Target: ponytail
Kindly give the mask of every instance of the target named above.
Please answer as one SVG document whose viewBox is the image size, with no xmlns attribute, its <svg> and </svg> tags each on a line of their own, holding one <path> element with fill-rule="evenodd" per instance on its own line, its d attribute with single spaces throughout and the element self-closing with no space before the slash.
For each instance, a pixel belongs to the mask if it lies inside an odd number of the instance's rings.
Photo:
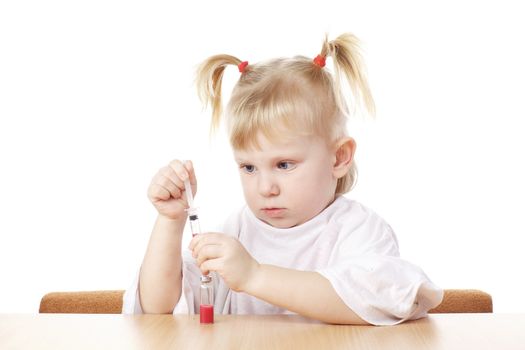
<svg viewBox="0 0 525 350">
<path fill-rule="evenodd" d="M 341 111 L 347 111 L 344 102 L 341 92 L 341 75 L 344 74 L 350 86 L 356 105 L 362 103 L 371 116 L 375 116 L 375 106 L 366 77 L 364 69 L 364 64 L 360 53 L 359 40 L 352 33 L 345 33 L 330 42 L 326 36 L 322 47 L 321 54 L 324 57 L 331 56 L 333 60 L 335 73 L 335 80 L 334 82 L 336 102 Z"/>
<path fill-rule="evenodd" d="M 198 96 L 205 107 L 211 104 L 212 110 L 212 115 L 211 132 L 219 126 L 222 112 L 221 91 L 222 80 L 225 69 L 227 65 L 234 65 L 238 66 L 242 61 L 237 58 L 230 55 L 221 54 L 210 57 L 201 64 L 197 70 L 196 81 Z"/>
</svg>

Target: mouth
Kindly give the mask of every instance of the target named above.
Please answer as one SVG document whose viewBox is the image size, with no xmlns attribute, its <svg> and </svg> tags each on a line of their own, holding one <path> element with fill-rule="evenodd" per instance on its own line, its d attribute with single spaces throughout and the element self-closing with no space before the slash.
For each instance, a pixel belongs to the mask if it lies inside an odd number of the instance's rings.
<svg viewBox="0 0 525 350">
<path fill-rule="evenodd" d="M 278 217 L 283 215 L 286 209 L 284 208 L 262 208 L 261 211 L 266 215 L 269 217 Z"/>
</svg>

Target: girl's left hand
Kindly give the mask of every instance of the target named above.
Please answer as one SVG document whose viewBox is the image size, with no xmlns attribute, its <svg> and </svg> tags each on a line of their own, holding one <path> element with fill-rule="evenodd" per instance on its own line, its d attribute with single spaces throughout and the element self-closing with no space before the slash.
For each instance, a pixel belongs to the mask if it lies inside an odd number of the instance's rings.
<svg viewBox="0 0 525 350">
<path fill-rule="evenodd" d="M 248 283 L 255 277 L 259 264 L 246 250 L 240 242 L 234 237 L 221 233 L 207 233 L 203 234 L 197 234 L 190 243 L 189 248 L 203 274 L 207 274 L 211 271 L 217 271 L 231 289 L 237 292 L 245 291 Z"/>
</svg>

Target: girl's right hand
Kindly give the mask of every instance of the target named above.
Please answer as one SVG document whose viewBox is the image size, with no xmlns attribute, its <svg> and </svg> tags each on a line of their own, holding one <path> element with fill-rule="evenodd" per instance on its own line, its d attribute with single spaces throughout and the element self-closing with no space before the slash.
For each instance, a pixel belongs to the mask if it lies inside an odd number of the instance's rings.
<svg viewBox="0 0 525 350">
<path fill-rule="evenodd" d="M 191 161 L 182 162 L 178 160 L 173 160 L 166 166 L 161 168 L 153 178 L 148 189 L 148 197 L 157 210 L 159 214 L 169 219 L 175 220 L 186 218 L 186 210 L 189 206 L 186 199 L 184 180 L 189 178 L 194 197 L 197 189 L 197 183 L 193 166 Z"/>
</svg>

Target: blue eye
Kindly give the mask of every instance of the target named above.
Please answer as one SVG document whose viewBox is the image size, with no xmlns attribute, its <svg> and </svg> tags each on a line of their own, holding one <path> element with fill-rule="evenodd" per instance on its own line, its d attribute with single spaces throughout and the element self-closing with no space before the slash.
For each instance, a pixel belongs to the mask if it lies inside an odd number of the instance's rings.
<svg viewBox="0 0 525 350">
<path fill-rule="evenodd" d="M 244 169 L 245 172 L 249 173 L 253 173 L 255 169 L 256 168 L 252 165 L 241 165 L 241 168 Z"/>
<path fill-rule="evenodd" d="M 278 164 L 278 168 L 284 170 L 290 170 L 288 169 L 292 168 L 293 164 L 292 163 L 287 161 L 282 161 L 284 162 L 279 162 Z"/>
</svg>

